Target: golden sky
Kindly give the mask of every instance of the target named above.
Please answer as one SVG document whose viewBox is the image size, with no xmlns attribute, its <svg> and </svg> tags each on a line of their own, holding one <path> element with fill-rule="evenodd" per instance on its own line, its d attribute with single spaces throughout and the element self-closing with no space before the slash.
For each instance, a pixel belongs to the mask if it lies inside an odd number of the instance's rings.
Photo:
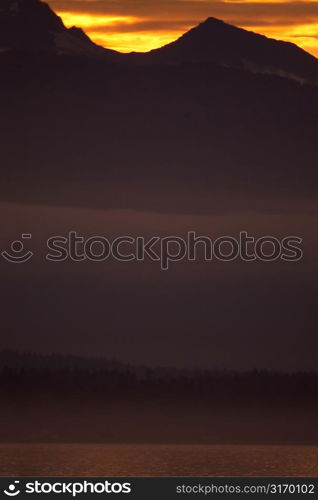
<svg viewBox="0 0 318 500">
<path fill-rule="evenodd" d="M 57 0 L 49 0 L 49 4 L 62 18 L 67 27 L 75 25 L 83 28 L 93 41 L 105 47 L 125 52 L 136 51 L 147 51 L 173 41 L 186 31 L 209 17 L 216 17 L 232 24 L 278 39 L 291 41 L 318 57 L 318 1 L 287 1 L 266 0 L 262 1 L 254 0 L 226 0 L 220 1 L 212 0 Z"/>
</svg>

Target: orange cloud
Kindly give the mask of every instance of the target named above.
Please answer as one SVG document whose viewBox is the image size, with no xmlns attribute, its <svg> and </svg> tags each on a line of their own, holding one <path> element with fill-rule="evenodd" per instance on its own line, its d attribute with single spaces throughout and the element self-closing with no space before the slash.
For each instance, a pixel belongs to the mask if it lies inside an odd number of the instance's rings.
<svg viewBox="0 0 318 500">
<path fill-rule="evenodd" d="M 93 14 L 85 13 L 77 13 L 66 11 L 58 12 L 58 13 L 62 18 L 66 26 L 78 26 L 88 31 L 96 27 L 100 26 L 105 27 L 112 26 L 116 26 L 116 24 L 134 24 L 138 19 L 132 16 L 124 16 L 102 15 L 98 16 Z"/>
<path fill-rule="evenodd" d="M 51 0 L 50 5 L 62 18 L 65 24 L 69 27 L 75 25 L 82 27 L 92 40 L 100 45 L 123 52 L 138 51 L 147 51 L 166 44 L 174 40 L 186 31 L 209 16 L 213 16 L 235 25 L 258 32 L 270 37 L 295 43 L 318 57 L 318 2 L 314 0 L 297 1 L 283 0 L 222 0 L 141 0 L 137 1 L 131 0 Z"/>
</svg>

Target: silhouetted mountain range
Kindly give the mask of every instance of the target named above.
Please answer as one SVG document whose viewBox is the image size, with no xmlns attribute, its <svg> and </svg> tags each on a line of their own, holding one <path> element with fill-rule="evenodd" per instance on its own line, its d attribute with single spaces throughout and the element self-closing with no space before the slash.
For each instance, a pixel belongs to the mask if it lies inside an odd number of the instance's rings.
<svg viewBox="0 0 318 500">
<path fill-rule="evenodd" d="M 77 28 L 66 29 L 61 21 L 46 5 L 36 0 L 1 0 L 0 31 L 2 52 L 0 62 L 2 72 L 0 104 L 2 109 L 0 125 L 4 143 L 1 153 L 2 178 L 0 196 L 2 200 L 58 205 L 188 212 L 203 212 L 251 208 L 265 210 L 313 209 L 316 200 L 317 164 L 316 132 L 318 125 L 318 92 L 315 86 L 300 83 L 293 78 L 316 80 L 318 60 L 292 44 L 275 41 L 231 26 L 211 18 L 173 43 L 147 54 L 121 54 L 97 47 Z M 278 77 L 277 74 L 292 75 L 293 79 Z"/>
<path fill-rule="evenodd" d="M 58 54 L 79 55 L 87 57 L 99 57 L 108 58 L 121 62 L 132 62 L 142 64 L 151 64 L 155 63 L 168 64 L 193 63 L 216 63 L 226 67 L 244 69 L 254 72 L 277 74 L 318 82 L 318 63 L 317 59 L 292 43 L 279 41 L 229 25 L 217 19 L 211 17 L 173 42 L 163 47 L 153 50 L 146 54 L 136 53 L 127 55 L 97 46 L 89 38 L 80 28 L 73 27 L 68 30 L 60 19 L 50 8 L 47 4 L 38 0 L 1 0 L 0 15 L 0 48 L 4 49 L 40 52 L 45 51 Z"/>
</svg>

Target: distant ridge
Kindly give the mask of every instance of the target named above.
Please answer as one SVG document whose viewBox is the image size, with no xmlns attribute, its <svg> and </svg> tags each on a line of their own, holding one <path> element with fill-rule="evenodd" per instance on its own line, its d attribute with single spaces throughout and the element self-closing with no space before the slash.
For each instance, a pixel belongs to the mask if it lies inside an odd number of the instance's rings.
<svg viewBox="0 0 318 500">
<path fill-rule="evenodd" d="M 234 376 L 238 377 L 267 378 L 275 377 L 282 378 L 294 376 L 295 377 L 304 377 L 317 380 L 318 372 L 297 372 L 289 373 L 282 371 L 255 370 L 238 371 L 203 369 L 190 369 L 176 368 L 160 366 L 152 367 L 145 365 L 134 365 L 105 357 L 86 357 L 69 354 L 56 353 L 44 354 L 33 352 L 23 352 L 5 349 L 0 351 L 0 374 L 7 370 L 14 372 L 29 371 L 39 372 L 80 371 L 89 373 L 102 372 L 118 372 L 137 375 L 141 378 L 147 377 L 159 379 L 164 378 L 169 378 L 176 379 L 184 377 L 191 379 L 205 375 L 211 377 L 226 377 L 231 378 Z"/>
<path fill-rule="evenodd" d="M 303 444 L 313 445 L 318 443 L 317 410 L 318 375 L 308 373 L 279 373 L 262 371 L 236 372 L 188 371 L 148 368 L 139 371 L 111 368 L 94 368 L 90 366 L 66 367 L 65 362 L 74 363 L 76 357 L 55 356 L 34 356 L 34 361 L 48 362 L 54 358 L 57 369 L 38 365 L 25 368 L 8 367 L 0 371 L 1 422 L 0 439 L 2 443 L 60 443 L 125 443 L 196 444 Z"/>
</svg>

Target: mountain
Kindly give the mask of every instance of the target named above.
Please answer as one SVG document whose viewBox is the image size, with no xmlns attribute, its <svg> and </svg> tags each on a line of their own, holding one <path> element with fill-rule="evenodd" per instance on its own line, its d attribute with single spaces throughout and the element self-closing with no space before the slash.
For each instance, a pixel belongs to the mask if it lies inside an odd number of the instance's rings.
<svg viewBox="0 0 318 500">
<path fill-rule="evenodd" d="M 318 61 L 297 47 L 265 38 L 210 19 L 172 44 L 144 55 L 128 56 L 97 47 L 77 28 L 67 29 L 47 5 L 37 0 L 1 0 L 1 48 L 11 49 L 0 54 L 0 130 L 2 139 L 0 199 L 4 201 L 84 207 L 191 213 L 236 210 L 311 210 L 316 199 L 317 171 L 316 133 L 318 125 L 318 93 L 316 87 L 268 73 L 290 74 L 314 79 Z M 253 71 L 247 70 L 247 61 L 254 64 Z"/>
<path fill-rule="evenodd" d="M 287 42 L 275 40 L 225 23 L 215 18 L 208 18 L 206 21 L 184 34 L 177 40 L 161 48 L 153 50 L 147 55 L 151 60 L 163 63 L 175 64 L 186 63 L 202 63 L 213 62 L 227 67 L 243 69 L 260 73 L 271 73 L 318 82 L 318 60 L 294 44 Z"/>
<path fill-rule="evenodd" d="M 105 49 L 94 44 L 81 29 L 74 27 L 67 29 L 60 18 L 53 12 L 47 4 L 38 0 L 0 0 L 0 52 L 11 50 L 38 53 L 44 53 L 89 56 L 98 57 L 112 56 L 117 55 L 115 51 Z"/>
<path fill-rule="evenodd" d="M 183 35 L 177 40 L 163 47 L 144 53 L 121 54 L 113 50 L 106 49 L 97 45 L 79 28 L 73 27 L 67 30 L 61 18 L 56 15 L 47 4 L 39 0 L 0 0 L 0 53 L 9 50 L 100 58 L 131 65 L 147 66 L 156 64 L 213 63 L 226 67 L 258 73 L 276 74 L 316 83 L 318 82 L 318 59 L 291 43 L 279 41 L 230 25 L 211 17 Z"/>
</svg>

